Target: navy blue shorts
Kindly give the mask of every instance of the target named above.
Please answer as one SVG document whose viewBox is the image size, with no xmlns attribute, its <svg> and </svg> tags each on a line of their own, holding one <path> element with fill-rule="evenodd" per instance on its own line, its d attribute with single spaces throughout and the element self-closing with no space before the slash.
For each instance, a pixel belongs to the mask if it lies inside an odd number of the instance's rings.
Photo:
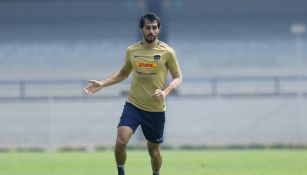
<svg viewBox="0 0 307 175">
<path fill-rule="evenodd" d="M 130 103 L 126 102 L 126 103 L 123 110 L 118 127 L 122 126 L 126 126 L 130 127 L 134 133 L 140 124 L 145 138 L 149 141 L 155 143 L 163 143 L 163 136 L 165 120 L 165 112 L 151 112 L 142 110 L 138 108 Z"/>
</svg>

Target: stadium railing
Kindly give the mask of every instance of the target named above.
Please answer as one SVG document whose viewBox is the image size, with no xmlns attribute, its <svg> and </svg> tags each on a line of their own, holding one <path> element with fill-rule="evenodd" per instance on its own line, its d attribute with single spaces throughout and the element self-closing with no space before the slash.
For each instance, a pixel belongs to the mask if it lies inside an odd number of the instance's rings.
<svg viewBox="0 0 307 175">
<path fill-rule="evenodd" d="M 307 94 L 307 76 L 218 76 L 214 77 L 190 77 L 184 78 L 184 83 L 174 94 L 178 96 L 188 96 L 199 95 L 208 96 L 231 95 L 294 95 L 300 93 Z M 16 99 L 39 98 L 55 97 L 64 98 L 83 98 L 87 97 L 82 92 L 82 88 L 87 84 L 86 80 L 78 79 L 55 79 L 53 80 L 0 80 L 0 99 Z M 116 90 L 116 88 L 112 88 L 113 93 L 108 93 L 102 94 L 102 96 L 119 97 L 127 95 L 129 84 L 129 80 L 120 84 Z M 194 89 L 198 87 L 198 90 Z"/>
</svg>

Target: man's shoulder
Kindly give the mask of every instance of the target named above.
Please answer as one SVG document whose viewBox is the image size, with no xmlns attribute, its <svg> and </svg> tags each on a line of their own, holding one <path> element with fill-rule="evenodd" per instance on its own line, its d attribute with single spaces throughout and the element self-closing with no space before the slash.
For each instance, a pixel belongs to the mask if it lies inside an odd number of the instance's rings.
<svg viewBox="0 0 307 175">
<path fill-rule="evenodd" d="M 127 51 L 130 51 L 138 49 L 141 47 L 141 41 L 139 42 L 137 42 L 131 45 L 127 48 Z"/>
<path fill-rule="evenodd" d="M 159 46 L 167 50 L 173 50 L 173 48 L 164 42 L 163 41 L 159 41 Z"/>
<path fill-rule="evenodd" d="M 165 50 L 170 53 L 175 53 L 174 49 L 170 46 L 164 42 L 160 41 L 159 40 L 159 44 L 162 49 Z"/>
</svg>

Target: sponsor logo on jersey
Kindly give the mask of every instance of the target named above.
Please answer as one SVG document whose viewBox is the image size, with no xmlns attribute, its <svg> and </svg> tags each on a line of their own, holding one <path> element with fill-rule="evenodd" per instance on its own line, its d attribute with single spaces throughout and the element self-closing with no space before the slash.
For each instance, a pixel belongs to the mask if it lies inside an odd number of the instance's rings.
<svg viewBox="0 0 307 175">
<path fill-rule="evenodd" d="M 154 76 L 158 74 L 155 72 L 145 72 L 136 70 L 136 73 L 141 76 Z"/>
<path fill-rule="evenodd" d="M 141 68 L 152 69 L 157 67 L 157 63 L 150 63 L 146 62 L 148 63 L 144 62 L 141 62 L 137 61 L 136 64 L 137 67 Z"/>
</svg>

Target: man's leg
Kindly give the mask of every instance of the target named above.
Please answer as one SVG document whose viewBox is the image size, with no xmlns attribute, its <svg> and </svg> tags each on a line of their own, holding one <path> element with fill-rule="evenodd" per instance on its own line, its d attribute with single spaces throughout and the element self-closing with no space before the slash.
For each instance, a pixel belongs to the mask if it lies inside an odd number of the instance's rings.
<svg viewBox="0 0 307 175">
<path fill-rule="evenodd" d="M 118 171 L 118 175 L 124 175 L 124 166 L 126 159 L 126 147 L 130 139 L 133 134 L 133 130 L 130 127 L 126 126 L 119 126 L 117 130 L 117 137 L 115 147 L 114 153 L 115 151 L 115 157 L 117 165 Z"/>
<path fill-rule="evenodd" d="M 153 172 L 154 175 L 159 175 L 159 173 L 162 163 L 162 157 L 160 153 L 160 144 L 150 142 L 149 140 L 147 143 L 147 145 L 149 154 L 151 158 L 151 164 Z"/>
</svg>

